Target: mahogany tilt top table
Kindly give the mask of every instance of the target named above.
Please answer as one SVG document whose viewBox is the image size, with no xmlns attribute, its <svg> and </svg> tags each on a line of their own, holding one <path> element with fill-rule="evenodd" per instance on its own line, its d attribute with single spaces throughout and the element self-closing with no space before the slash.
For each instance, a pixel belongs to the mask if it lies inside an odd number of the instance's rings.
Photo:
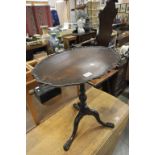
<svg viewBox="0 0 155 155">
<path fill-rule="evenodd" d="M 87 97 L 85 93 L 85 88 L 84 83 L 88 82 L 88 81 L 99 77 L 104 74 L 109 70 L 113 68 L 118 64 L 119 60 L 119 56 L 111 49 L 103 47 L 97 46 L 93 46 L 95 47 L 85 47 L 77 48 L 70 50 L 66 50 L 66 51 L 59 54 L 52 55 L 48 57 L 35 66 L 34 70 L 32 72 L 37 81 L 46 84 L 53 86 L 60 87 L 74 85 L 80 85 L 79 103 L 73 105 L 75 109 L 79 111 L 74 121 L 74 125 L 72 134 L 71 136 L 64 145 L 64 150 L 67 151 L 72 143 L 75 137 L 78 127 L 80 120 L 86 115 L 91 115 L 95 117 L 99 124 L 100 123 L 102 126 L 107 127 L 114 128 L 114 124 L 112 123 L 106 122 L 106 123 L 101 120 L 97 111 L 89 108 L 86 103 Z"/>
</svg>

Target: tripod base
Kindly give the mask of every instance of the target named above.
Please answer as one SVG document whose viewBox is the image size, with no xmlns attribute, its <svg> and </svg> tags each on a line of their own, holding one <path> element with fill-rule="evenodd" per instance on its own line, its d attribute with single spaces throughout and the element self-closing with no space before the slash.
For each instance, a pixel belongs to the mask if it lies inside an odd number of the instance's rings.
<svg viewBox="0 0 155 155">
<path fill-rule="evenodd" d="M 72 133 L 70 137 L 64 145 L 64 150 L 67 151 L 68 151 L 76 135 L 76 134 L 80 120 L 86 115 L 90 115 L 95 117 L 98 123 L 104 127 L 114 128 L 114 124 L 109 122 L 106 122 L 106 123 L 101 120 L 98 112 L 95 110 L 89 108 L 86 103 L 87 97 L 85 93 L 85 89 L 84 84 L 80 84 L 80 93 L 79 98 L 80 102 L 76 104 L 73 104 L 73 107 L 77 110 L 79 111 L 74 121 L 74 124 Z"/>
</svg>

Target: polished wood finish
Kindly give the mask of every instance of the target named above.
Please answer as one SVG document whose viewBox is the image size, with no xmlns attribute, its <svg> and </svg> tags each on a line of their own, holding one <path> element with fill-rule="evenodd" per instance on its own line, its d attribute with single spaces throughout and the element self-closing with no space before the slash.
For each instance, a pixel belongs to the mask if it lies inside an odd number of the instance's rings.
<svg viewBox="0 0 155 155">
<path fill-rule="evenodd" d="M 26 45 L 26 52 L 30 52 L 35 49 L 41 48 L 45 47 L 46 49 L 48 45 L 48 43 L 39 43 L 41 44 L 31 45 Z"/>
<path fill-rule="evenodd" d="M 93 117 L 86 117 L 81 121 L 77 135 L 77 136 L 70 149 L 67 153 L 63 149 L 63 145 L 72 130 L 72 124 L 77 113 L 77 111 L 72 107 L 73 103 L 77 103 L 78 99 L 73 100 L 60 110 L 54 115 L 32 130 L 27 134 L 27 155 L 80 155 L 78 154 L 85 155 L 112 155 L 113 150 L 122 132 L 125 127 L 128 120 L 128 105 L 122 102 L 116 98 L 106 93 L 101 91 L 94 88 L 90 88 L 87 92 L 88 100 L 90 107 L 91 107 L 99 111 L 101 119 L 109 121 L 114 122 L 115 126 L 115 129 L 104 128 L 98 125 L 98 124 Z"/>
<path fill-rule="evenodd" d="M 105 81 L 117 73 L 119 71 L 117 69 L 113 69 L 111 70 L 99 78 L 89 81 L 88 83 L 92 85 L 93 86 L 97 87 L 99 85 L 103 82 Z"/>
<path fill-rule="evenodd" d="M 38 83 L 34 77 L 32 75 L 32 70 L 35 66 L 38 63 L 42 60 L 46 58 L 44 56 L 43 58 L 31 60 L 32 61 L 27 61 L 26 66 L 26 101 L 28 109 L 29 110 L 36 125 L 37 125 L 41 122 L 40 121 L 38 117 L 39 115 L 38 111 L 34 105 L 33 100 L 32 94 L 30 94 L 30 91 L 34 89 L 37 85 L 38 87 Z M 59 104 L 56 104 L 59 106 L 61 105 L 58 105 L 61 103 L 63 105 L 64 102 L 60 101 L 62 100 L 67 101 L 67 98 L 69 98 L 64 95 L 62 99 L 61 96 L 58 101 L 55 102 Z M 80 87 L 76 86 L 77 90 L 77 97 L 79 94 L 79 88 Z M 60 103 L 59 103 L 57 102 L 61 102 Z"/>
<path fill-rule="evenodd" d="M 30 66 L 26 66 L 26 82 L 33 80 L 33 77 L 31 73 L 31 68 L 28 67 Z"/>
<path fill-rule="evenodd" d="M 37 112 L 33 104 L 32 99 L 32 95 L 30 95 L 29 91 L 35 88 L 38 84 L 37 82 L 32 75 L 32 70 L 34 67 L 38 62 L 35 60 L 31 60 L 33 61 L 28 61 L 26 64 L 27 71 L 26 74 L 26 100 L 27 106 L 30 112 L 35 123 L 35 124 L 39 124 L 39 122 L 37 118 Z"/>
<path fill-rule="evenodd" d="M 32 95 L 29 94 L 29 92 L 30 90 L 35 88 L 38 84 L 34 78 L 33 80 L 26 83 L 26 100 L 27 106 L 31 114 L 33 119 L 36 124 L 39 124 L 39 122 L 37 118 L 37 112 L 33 104 L 32 99 Z"/>
<path fill-rule="evenodd" d="M 38 62 L 35 60 L 30 60 L 32 61 L 27 61 L 26 64 L 29 69 L 31 69 L 32 72 L 32 70 Z"/>
<path fill-rule="evenodd" d="M 77 41 L 76 39 L 77 43 L 80 43 L 88 40 L 92 38 L 96 38 L 96 31 L 89 31 L 91 32 L 86 32 L 82 34 L 75 33 L 71 34 L 77 37 Z"/>
<path fill-rule="evenodd" d="M 110 70 L 116 66 L 119 60 L 119 56 L 111 49 L 103 47 L 97 46 L 95 47 L 87 47 L 75 48 L 72 50 L 66 50 L 64 53 L 52 55 L 47 58 L 46 58 L 38 64 L 37 64 L 32 72 L 32 73 L 38 82 L 60 87 L 61 86 L 78 85 L 76 84 L 84 83 L 88 81 L 98 77 L 104 74 L 109 70 Z"/>
<path fill-rule="evenodd" d="M 49 53 L 50 55 L 50 48 L 48 43 L 39 43 L 41 44 L 31 45 L 26 45 L 26 61 L 34 60 L 33 59 L 34 57 L 33 56 L 35 53 L 41 51 L 39 52 L 44 51 L 46 51 L 48 55 Z"/>
<path fill-rule="evenodd" d="M 117 9 L 115 7 L 115 2 L 118 0 L 110 0 L 106 2 L 106 5 L 104 9 L 100 11 L 99 16 L 99 24 L 100 22 L 99 28 L 99 32 L 97 38 L 98 45 L 108 47 L 109 43 L 111 39 L 112 29 L 112 25 L 115 17 L 117 13 Z"/>
<path fill-rule="evenodd" d="M 69 36 L 65 36 L 63 37 L 64 45 L 65 50 L 66 49 L 70 48 L 70 42 L 75 41 L 76 41 L 77 37 L 72 35 L 67 35 Z"/>
<path fill-rule="evenodd" d="M 76 117 L 74 121 L 74 126 L 73 131 L 70 137 L 66 142 L 64 145 L 64 151 L 68 151 L 72 143 L 75 138 L 80 121 L 83 117 L 87 115 L 93 116 L 97 119 L 95 120 L 104 127 L 114 128 L 114 124 L 108 121 L 104 122 L 100 117 L 98 111 L 88 107 L 86 101 L 87 97 L 85 93 L 85 88 L 84 83 L 85 83 L 89 80 L 96 78 L 104 74 L 109 70 L 112 68 L 116 67 L 117 64 L 119 60 L 119 56 L 112 49 L 98 46 L 99 47 L 87 47 L 75 48 L 72 50 L 67 50 L 64 52 L 50 56 L 42 61 L 38 64 L 35 67 L 32 72 L 32 73 L 38 82 L 46 84 L 53 86 L 60 87 L 80 84 L 80 91 L 79 100 L 80 100 L 77 105 L 78 107 L 79 112 Z"/>
</svg>

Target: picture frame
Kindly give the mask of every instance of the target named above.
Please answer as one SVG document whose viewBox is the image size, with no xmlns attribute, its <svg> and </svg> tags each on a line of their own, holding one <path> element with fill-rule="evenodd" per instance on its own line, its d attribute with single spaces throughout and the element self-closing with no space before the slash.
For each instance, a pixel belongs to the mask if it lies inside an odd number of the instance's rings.
<svg viewBox="0 0 155 155">
<path fill-rule="evenodd" d="M 122 3 L 124 4 L 121 4 L 120 12 L 123 13 L 127 12 L 126 11 L 126 3 Z"/>
</svg>

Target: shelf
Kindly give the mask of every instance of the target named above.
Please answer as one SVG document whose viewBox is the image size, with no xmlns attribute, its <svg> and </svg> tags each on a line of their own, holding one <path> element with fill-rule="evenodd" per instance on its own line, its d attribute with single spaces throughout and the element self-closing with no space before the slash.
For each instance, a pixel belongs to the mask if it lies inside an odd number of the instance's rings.
<svg viewBox="0 0 155 155">
<path fill-rule="evenodd" d="M 85 9 L 86 8 L 86 4 L 82 5 L 78 5 L 74 8 L 70 10 L 73 11 L 81 9 Z"/>
<path fill-rule="evenodd" d="M 91 15 L 88 17 L 94 18 L 98 18 L 98 16 L 91 16 Z"/>
<path fill-rule="evenodd" d="M 89 11 L 100 11 L 100 9 L 86 9 Z"/>
<path fill-rule="evenodd" d="M 38 1 L 26 0 L 26 5 L 49 5 L 48 0 L 46 1 L 40 1 L 42 0 Z"/>
</svg>

